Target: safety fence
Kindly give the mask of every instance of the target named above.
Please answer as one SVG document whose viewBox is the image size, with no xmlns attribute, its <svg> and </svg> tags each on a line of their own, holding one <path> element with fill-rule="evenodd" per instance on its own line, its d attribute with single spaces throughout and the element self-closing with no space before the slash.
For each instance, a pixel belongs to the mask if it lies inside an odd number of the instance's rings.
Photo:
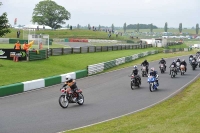
<svg viewBox="0 0 200 133">
<path fill-rule="evenodd" d="M 193 49 L 187 48 L 173 48 L 171 49 L 165 49 L 164 48 L 163 53 L 170 53 L 182 51 L 191 51 Z"/>
<path fill-rule="evenodd" d="M 130 62 L 139 58 L 143 58 L 142 57 L 154 54 L 156 54 L 159 52 L 155 50 L 151 51 L 148 51 L 137 54 L 136 54 L 129 56 L 124 57 L 109 61 L 101 63 L 90 65 L 87 67 L 88 73 L 88 75 L 91 75 L 99 73 L 104 71 L 105 70 L 119 65 L 122 64 L 129 62 Z"/>
<path fill-rule="evenodd" d="M 48 55 L 52 56 L 53 55 L 65 55 L 69 54 L 82 53 L 88 53 L 99 52 L 112 51 L 121 50 L 136 49 L 140 49 L 149 48 L 153 46 L 150 44 L 147 45 L 123 45 L 107 46 L 95 46 L 83 47 L 67 48 L 53 48 L 49 49 L 49 51 Z"/>
</svg>

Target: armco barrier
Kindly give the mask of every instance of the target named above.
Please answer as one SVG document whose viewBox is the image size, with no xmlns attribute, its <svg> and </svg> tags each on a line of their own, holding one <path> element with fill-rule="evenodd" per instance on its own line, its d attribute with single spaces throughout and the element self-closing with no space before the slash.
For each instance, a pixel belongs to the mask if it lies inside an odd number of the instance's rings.
<svg viewBox="0 0 200 133">
<path fill-rule="evenodd" d="M 121 64 L 135 60 L 142 57 L 158 53 L 158 51 L 154 51 L 156 50 L 152 51 L 149 51 L 137 54 L 135 54 L 131 56 L 123 57 L 113 60 L 101 63 L 90 65 L 87 67 L 88 71 L 88 75 L 91 75 L 96 74 L 100 72 L 103 72 L 105 70 Z"/>
<path fill-rule="evenodd" d="M 45 83 L 45 87 L 50 86 L 61 83 L 61 76 L 59 75 L 60 76 L 56 76 L 45 78 L 44 79 Z"/>
<path fill-rule="evenodd" d="M 88 72 L 86 68 L 85 70 L 82 70 L 76 71 L 75 70 L 76 76 L 77 79 L 82 78 L 88 76 Z"/>
<path fill-rule="evenodd" d="M 24 90 L 24 84 L 22 83 L 15 83 L 17 84 L 13 84 L 5 86 L 1 86 L 0 89 L 0 97 L 1 97 L 14 94 L 23 92 Z"/>
</svg>

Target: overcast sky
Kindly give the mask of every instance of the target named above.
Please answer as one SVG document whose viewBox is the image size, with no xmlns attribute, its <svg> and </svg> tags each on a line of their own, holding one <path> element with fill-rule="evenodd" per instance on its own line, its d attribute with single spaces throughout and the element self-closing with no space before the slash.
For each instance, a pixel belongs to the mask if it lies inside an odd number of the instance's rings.
<svg viewBox="0 0 200 133">
<path fill-rule="evenodd" d="M 75 26 L 79 24 L 83 26 L 90 24 L 92 26 L 96 26 L 100 25 L 105 26 L 111 26 L 113 23 L 115 27 L 119 26 L 122 27 L 124 23 L 129 24 L 134 24 L 138 23 L 143 24 L 148 24 L 152 23 L 159 27 L 164 27 L 165 22 L 167 22 L 169 27 L 178 27 L 179 23 L 183 23 L 183 27 L 195 27 L 198 22 L 200 25 L 200 0 L 54 0 L 57 4 L 62 6 L 71 13 L 71 20 L 66 21 L 66 25 L 69 24 Z M 3 12 L 7 12 L 9 21 L 14 26 L 14 19 L 17 18 L 17 25 L 22 25 L 31 24 L 32 14 L 36 4 L 37 4 L 42 0 L 0 0 L 4 4 L 0 8 L 0 16 Z"/>
</svg>

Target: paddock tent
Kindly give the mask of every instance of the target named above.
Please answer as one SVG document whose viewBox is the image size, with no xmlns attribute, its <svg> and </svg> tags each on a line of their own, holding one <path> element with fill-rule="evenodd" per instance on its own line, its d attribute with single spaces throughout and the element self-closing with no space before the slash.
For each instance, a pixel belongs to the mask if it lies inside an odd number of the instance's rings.
<svg viewBox="0 0 200 133">
<path fill-rule="evenodd" d="M 26 25 L 22 28 L 25 29 L 37 29 L 37 26 L 39 26 L 39 29 L 53 29 L 51 27 L 44 25 L 37 25 L 30 24 Z"/>
</svg>

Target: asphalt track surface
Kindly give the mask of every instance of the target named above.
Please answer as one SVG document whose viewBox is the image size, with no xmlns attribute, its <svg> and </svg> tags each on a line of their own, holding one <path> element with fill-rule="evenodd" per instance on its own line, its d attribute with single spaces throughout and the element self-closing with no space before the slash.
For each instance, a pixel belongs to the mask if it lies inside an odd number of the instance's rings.
<svg viewBox="0 0 200 133">
<path fill-rule="evenodd" d="M 145 77 L 142 78 L 142 83 L 141 88 L 131 90 L 130 85 L 130 78 L 127 76 L 131 73 L 132 69 L 131 67 L 119 70 L 85 78 L 77 80 L 78 87 L 82 89 L 85 99 L 85 103 L 81 106 L 77 104 L 70 104 L 67 109 L 64 109 L 59 106 L 58 99 L 61 94 L 59 90 L 61 88 L 62 84 L 57 85 L 50 87 L 33 91 L 15 95 L 2 98 L 0 98 L 0 133 L 54 133 L 62 131 L 81 127 L 96 123 L 110 119 L 126 114 L 143 109 L 156 103 L 168 97 L 192 80 L 200 73 L 200 67 L 193 71 L 190 65 L 188 63 L 188 70 L 185 75 L 181 76 L 180 73 L 174 78 L 172 79 L 169 74 L 169 68 L 167 67 L 167 73 L 162 74 L 158 71 L 160 75 L 159 80 L 160 85 L 158 90 L 154 92 L 150 92 L 148 87 L 147 78 Z M 158 70 L 159 64 L 158 66 L 158 61 L 150 63 L 150 67 L 154 67 Z M 166 59 L 168 67 L 172 59 Z M 188 59 L 188 56 L 183 58 Z"/>
</svg>

